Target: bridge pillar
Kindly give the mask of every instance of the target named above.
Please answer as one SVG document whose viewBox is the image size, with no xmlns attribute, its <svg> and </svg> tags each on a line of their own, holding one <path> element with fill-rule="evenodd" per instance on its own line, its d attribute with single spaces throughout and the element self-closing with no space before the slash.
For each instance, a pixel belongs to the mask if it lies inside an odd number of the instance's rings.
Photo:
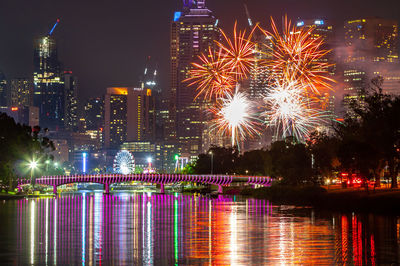
<svg viewBox="0 0 400 266">
<path fill-rule="evenodd" d="M 218 194 L 223 194 L 223 189 L 222 185 L 218 185 Z"/>
<path fill-rule="evenodd" d="M 105 192 L 103 193 L 108 194 L 110 193 L 110 185 L 108 184 L 104 184 L 105 188 Z"/>
<path fill-rule="evenodd" d="M 164 185 L 162 182 L 160 185 L 160 193 L 163 194 L 165 193 Z"/>
<path fill-rule="evenodd" d="M 57 186 L 55 185 L 53 185 L 53 194 L 56 195 L 57 195 Z"/>
</svg>

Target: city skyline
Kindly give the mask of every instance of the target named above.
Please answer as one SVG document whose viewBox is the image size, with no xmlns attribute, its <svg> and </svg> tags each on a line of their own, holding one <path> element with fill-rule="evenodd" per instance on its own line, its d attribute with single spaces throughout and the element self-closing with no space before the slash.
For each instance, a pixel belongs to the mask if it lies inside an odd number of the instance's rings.
<svg viewBox="0 0 400 266">
<path fill-rule="evenodd" d="M 58 17 L 61 21 L 54 34 L 58 44 L 59 56 L 64 68 L 72 70 L 79 79 L 79 87 L 78 98 L 96 97 L 104 94 L 105 88 L 111 86 L 137 86 L 148 56 L 152 56 L 159 63 L 160 87 L 165 90 L 169 90 L 169 29 L 174 13 L 182 8 L 182 1 L 173 0 L 157 2 L 157 8 L 154 8 L 154 3 L 121 1 L 110 9 L 111 3 L 79 3 L 75 1 L 62 2 L 53 6 L 49 0 L 34 4 L 27 1 L 19 1 L 5 1 L 0 12 L 0 30 L 8 41 L 0 44 L 0 68 L 8 79 L 19 77 L 29 77 L 33 71 L 32 61 L 33 39 L 48 34 Z M 270 16 L 278 18 L 286 14 L 293 20 L 319 17 L 330 19 L 336 25 L 342 27 L 345 20 L 360 17 L 375 16 L 399 20 L 400 16 L 395 11 L 395 1 L 382 1 L 379 6 L 373 1 L 356 1 L 344 11 L 339 7 L 344 5 L 345 0 L 335 4 L 322 1 L 309 1 L 308 5 L 286 1 L 278 3 L 259 1 L 238 1 L 234 3 L 227 1 L 209 1 L 205 4 L 219 19 L 223 29 L 230 29 L 235 17 L 241 26 L 246 26 L 247 18 L 243 3 L 246 2 L 252 20 L 267 24 Z M 229 3 L 230 13 L 224 12 Z M 357 8 L 362 4 L 363 10 Z"/>
</svg>

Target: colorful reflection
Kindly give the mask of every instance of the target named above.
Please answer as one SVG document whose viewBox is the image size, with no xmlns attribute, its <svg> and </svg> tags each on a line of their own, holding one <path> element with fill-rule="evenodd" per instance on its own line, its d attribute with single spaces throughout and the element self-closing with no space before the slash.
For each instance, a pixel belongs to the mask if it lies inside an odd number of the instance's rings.
<svg viewBox="0 0 400 266">
<path fill-rule="evenodd" d="M 68 265 L 120 265 L 133 264 L 156 265 L 160 264 L 173 265 L 199 264 L 206 265 L 298 264 L 339 264 L 364 265 L 394 264 L 399 262 L 399 221 L 394 217 L 354 214 L 335 214 L 321 215 L 309 209 L 286 206 L 272 206 L 268 201 L 221 196 L 216 199 L 175 194 L 171 195 L 151 194 L 120 194 L 108 195 L 87 193 L 64 195 L 56 198 L 30 199 L 3 202 L 0 206 L 0 215 L 11 217 L 9 222 L 0 227 L 0 236 L 5 244 L 0 249 L 0 254 L 9 264 Z"/>
</svg>

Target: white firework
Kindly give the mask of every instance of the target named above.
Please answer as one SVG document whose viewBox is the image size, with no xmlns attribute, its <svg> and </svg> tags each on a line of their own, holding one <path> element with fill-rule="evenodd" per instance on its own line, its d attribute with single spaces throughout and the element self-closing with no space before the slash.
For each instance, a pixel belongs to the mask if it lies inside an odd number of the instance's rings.
<svg viewBox="0 0 400 266">
<path fill-rule="evenodd" d="M 133 155 L 128 151 L 126 150 L 122 150 L 117 153 L 117 154 L 114 159 L 113 169 L 114 173 L 122 174 L 126 175 L 129 174 L 134 173 L 135 169 L 135 163 Z"/>
</svg>

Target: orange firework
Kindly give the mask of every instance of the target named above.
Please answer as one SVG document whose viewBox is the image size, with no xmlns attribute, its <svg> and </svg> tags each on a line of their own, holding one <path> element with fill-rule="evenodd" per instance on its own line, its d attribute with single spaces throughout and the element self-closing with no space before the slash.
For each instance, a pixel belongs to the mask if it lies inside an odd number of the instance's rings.
<svg viewBox="0 0 400 266">
<path fill-rule="evenodd" d="M 237 24 L 236 21 L 234 26 L 233 41 L 221 30 L 223 36 L 226 43 L 225 45 L 217 41 L 218 46 L 222 49 L 225 54 L 225 59 L 227 60 L 227 64 L 232 68 L 232 72 L 236 74 L 236 78 L 239 80 L 245 79 L 252 68 L 255 59 L 254 54 L 254 50 L 255 46 L 251 39 L 254 32 L 258 25 L 250 32 L 249 36 L 246 37 L 246 30 L 237 32 Z"/>
<path fill-rule="evenodd" d="M 214 97 L 217 99 L 232 91 L 236 83 L 248 77 L 248 74 L 251 70 L 255 61 L 254 50 L 255 46 L 251 41 L 252 35 L 258 26 L 254 27 L 250 34 L 246 37 L 246 31 L 237 31 L 237 25 L 235 22 L 233 37 L 231 40 L 221 29 L 221 33 L 224 38 L 225 43 L 217 42 L 216 43 L 219 48 L 215 53 L 210 47 L 207 54 L 202 54 L 198 57 L 200 61 L 199 63 L 192 63 L 193 69 L 189 71 L 189 78 L 184 81 L 191 83 L 188 85 L 197 85 L 198 94 L 197 94 L 196 98 L 202 95 L 206 98 L 210 99 Z"/>
<path fill-rule="evenodd" d="M 328 69 L 331 65 L 323 61 L 323 57 L 327 55 L 330 51 L 321 49 L 323 42 L 322 38 L 313 38 L 311 33 L 315 28 L 303 29 L 297 29 L 285 16 L 285 21 L 282 34 L 280 34 L 273 19 L 271 18 L 272 33 L 261 29 L 265 36 L 272 37 L 273 45 L 273 50 L 269 52 L 273 59 L 266 63 L 274 78 L 279 77 L 284 78 L 288 76 L 293 77 L 311 94 L 321 95 L 320 91 L 326 89 L 331 89 L 331 83 L 333 80 L 327 76 Z"/>
<path fill-rule="evenodd" d="M 220 49 L 218 53 L 214 53 L 209 47 L 208 55 L 203 54 L 197 57 L 200 59 L 201 63 L 192 63 L 194 69 L 189 71 L 190 78 L 186 79 L 185 82 L 192 82 L 188 85 L 197 85 L 198 94 L 197 94 L 196 98 L 203 94 L 205 98 L 211 99 L 214 95 L 217 98 L 223 95 L 228 91 L 230 91 L 235 83 L 231 69 L 227 63 L 226 59 L 224 55 Z"/>
</svg>

